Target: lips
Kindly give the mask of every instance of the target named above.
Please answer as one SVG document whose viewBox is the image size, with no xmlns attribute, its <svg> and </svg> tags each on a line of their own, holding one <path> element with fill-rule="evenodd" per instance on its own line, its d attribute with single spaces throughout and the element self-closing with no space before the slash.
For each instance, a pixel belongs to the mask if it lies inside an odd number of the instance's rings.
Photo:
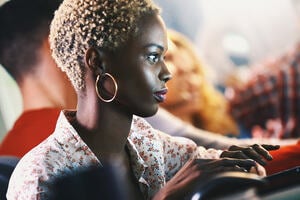
<svg viewBox="0 0 300 200">
<path fill-rule="evenodd" d="M 153 95 L 156 100 L 156 101 L 160 103 L 165 101 L 167 92 L 168 91 L 167 88 L 164 88 L 164 89 L 154 92 L 154 93 Z"/>
</svg>

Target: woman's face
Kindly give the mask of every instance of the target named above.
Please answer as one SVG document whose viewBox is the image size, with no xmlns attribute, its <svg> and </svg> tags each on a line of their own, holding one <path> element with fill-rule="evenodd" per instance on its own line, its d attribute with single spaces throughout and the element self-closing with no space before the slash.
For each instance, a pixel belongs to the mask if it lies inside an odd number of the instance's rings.
<svg viewBox="0 0 300 200">
<path fill-rule="evenodd" d="M 167 53 L 165 58 L 168 68 L 173 76 L 172 80 L 167 83 L 169 90 L 167 96 L 167 100 L 161 105 L 167 109 L 173 109 L 184 108 L 184 111 L 187 112 L 194 111 L 200 108 L 201 100 L 200 88 L 202 80 L 202 77 L 199 72 L 199 68 L 195 64 L 192 56 L 190 56 L 189 51 L 182 47 L 177 46 L 169 40 L 169 49 Z"/>
<path fill-rule="evenodd" d="M 113 70 L 113 74 L 117 81 L 119 88 L 115 103 L 116 102 L 127 112 L 140 116 L 145 117 L 155 114 L 158 108 L 158 104 L 165 100 L 167 90 L 165 83 L 169 80 L 171 76 L 165 64 L 164 57 L 167 50 L 167 38 L 165 26 L 160 16 L 153 15 L 142 18 L 139 24 L 139 30 L 137 36 L 131 38 L 128 43 L 114 54 L 115 58 Z"/>
</svg>

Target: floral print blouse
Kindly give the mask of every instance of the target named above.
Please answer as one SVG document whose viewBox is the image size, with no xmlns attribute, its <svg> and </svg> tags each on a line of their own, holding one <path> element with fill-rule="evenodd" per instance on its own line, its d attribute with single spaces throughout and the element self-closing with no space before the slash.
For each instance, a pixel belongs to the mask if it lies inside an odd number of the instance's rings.
<svg viewBox="0 0 300 200">
<path fill-rule="evenodd" d="M 47 199 L 50 192 L 49 183 L 59 177 L 69 172 L 74 171 L 80 167 L 101 166 L 100 162 L 88 146 L 84 142 L 69 122 L 75 115 L 76 111 L 62 111 L 58 119 L 55 131 L 48 138 L 25 155 L 20 161 L 13 173 L 10 180 L 7 196 L 7 200 L 24 200 Z M 135 176 L 139 184 L 140 189 L 146 199 L 151 199 L 156 192 L 165 185 L 188 160 L 193 157 L 202 158 L 219 158 L 222 151 L 213 149 L 206 149 L 203 147 L 197 147 L 195 143 L 188 139 L 180 137 L 173 137 L 152 128 L 144 119 L 134 116 L 127 142 L 132 168 Z"/>
</svg>

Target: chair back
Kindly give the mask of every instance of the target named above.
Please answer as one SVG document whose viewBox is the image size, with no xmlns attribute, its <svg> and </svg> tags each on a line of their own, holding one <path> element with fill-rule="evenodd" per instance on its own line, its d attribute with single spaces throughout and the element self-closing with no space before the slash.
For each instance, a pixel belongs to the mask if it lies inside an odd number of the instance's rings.
<svg viewBox="0 0 300 200">
<path fill-rule="evenodd" d="M 6 200 L 6 194 L 10 177 L 14 169 L 19 161 L 19 158 L 11 156 L 0 156 L 0 200 Z"/>
</svg>

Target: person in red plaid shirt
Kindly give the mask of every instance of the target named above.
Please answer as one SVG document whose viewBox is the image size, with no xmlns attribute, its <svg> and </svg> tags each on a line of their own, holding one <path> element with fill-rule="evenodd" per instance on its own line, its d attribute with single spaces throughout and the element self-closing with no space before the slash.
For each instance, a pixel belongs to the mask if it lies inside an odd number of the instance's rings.
<svg viewBox="0 0 300 200">
<path fill-rule="evenodd" d="M 279 149 L 270 153 L 273 159 L 265 168 L 268 175 L 270 175 L 300 165 L 300 83 L 300 42 L 295 47 L 279 58 L 272 62 L 264 63 L 267 65 L 261 65 L 253 71 L 252 77 L 246 84 L 241 87 L 231 88 L 233 95 L 229 98 L 232 115 L 238 120 L 241 125 L 252 130 L 252 137 L 287 138 L 299 138 L 298 142 L 294 144 L 284 145 Z"/>
<path fill-rule="evenodd" d="M 231 88 L 231 95 L 228 99 L 230 103 L 230 111 L 235 119 L 244 127 L 252 132 L 252 137 L 293 138 L 298 138 L 300 135 L 300 44 L 277 59 L 254 68 L 250 80 L 242 86 Z"/>
</svg>

